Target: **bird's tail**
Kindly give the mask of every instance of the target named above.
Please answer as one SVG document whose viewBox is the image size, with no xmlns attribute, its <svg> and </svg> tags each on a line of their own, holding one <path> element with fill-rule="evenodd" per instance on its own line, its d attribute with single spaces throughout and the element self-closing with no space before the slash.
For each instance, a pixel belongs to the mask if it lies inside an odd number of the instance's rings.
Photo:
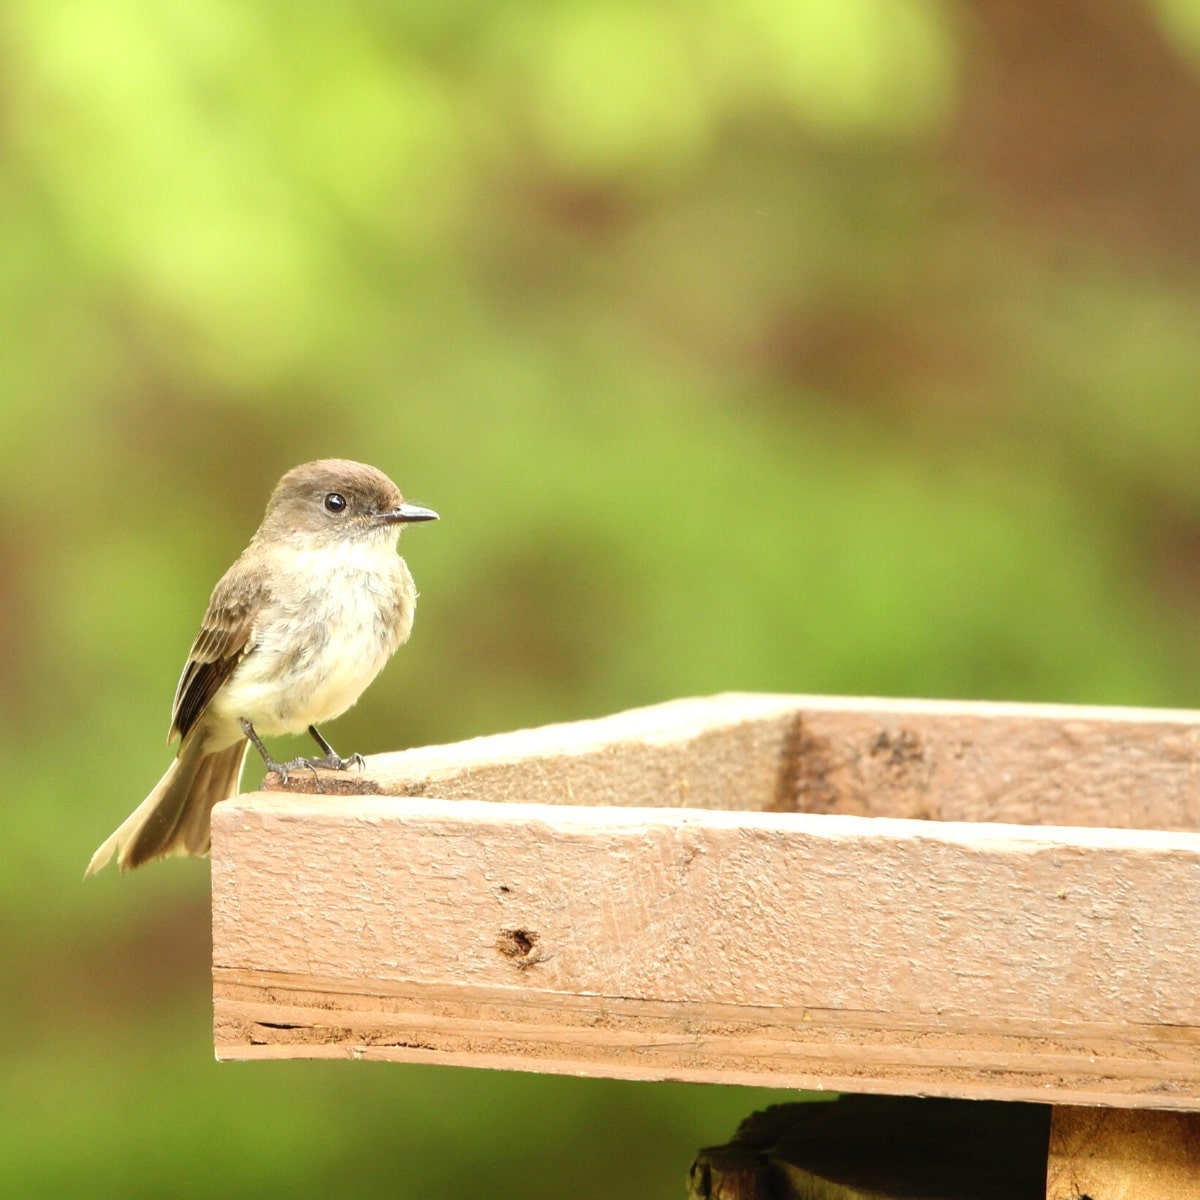
<svg viewBox="0 0 1200 1200">
<path fill-rule="evenodd" d="M 248 744 L 244 738 L 224 750 L 206 754 L 202 752 L 200 737 L 181 745 L 178 755 L 151 793 L 95 852 L 85 873 L 85 878 L 104 867 L 116 851 L 121 871 L 135 868 L 156 858 L 174 855 L 205 855 L 210 849 L 210 814 L 215 804 L 236 794 Z"/>
</svg>

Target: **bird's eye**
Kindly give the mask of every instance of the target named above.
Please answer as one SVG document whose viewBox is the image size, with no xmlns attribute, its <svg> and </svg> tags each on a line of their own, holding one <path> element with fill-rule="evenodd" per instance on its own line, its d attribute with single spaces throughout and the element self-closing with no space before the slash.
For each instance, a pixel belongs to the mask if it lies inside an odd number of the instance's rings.
<svg viewBox="0 0 1200 1200">
<path fill-rule="evenodd" d="M 333 514 L 341 513 L 347 507 L 347 502 L 342 494 L 335 492 L 331 492 L 324 497 L 324 506 L 327 511 Z"/>
</svg>

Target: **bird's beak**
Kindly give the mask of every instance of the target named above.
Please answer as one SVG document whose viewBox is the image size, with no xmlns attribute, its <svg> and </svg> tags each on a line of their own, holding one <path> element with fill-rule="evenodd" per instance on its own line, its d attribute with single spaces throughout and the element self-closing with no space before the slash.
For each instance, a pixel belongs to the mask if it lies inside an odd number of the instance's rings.
<svg viewBox="0 0 1200 1200">
<path fill-rule="evenodd" d="M 376 519 L 387 524 L 427 521 L 438 519 L 438 514 L 434 511 L 405 501 L 392 510 L 378 514 Z"/>
</svg>

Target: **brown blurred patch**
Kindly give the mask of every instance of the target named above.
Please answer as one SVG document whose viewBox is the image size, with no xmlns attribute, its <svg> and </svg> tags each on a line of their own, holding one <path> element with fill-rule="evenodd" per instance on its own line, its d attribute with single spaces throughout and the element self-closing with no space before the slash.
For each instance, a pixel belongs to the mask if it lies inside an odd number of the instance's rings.
<svg viewBox="0 0 1200 1200">
<path fill-rule="evenodd" d="M 41 540 L 33 535 L 25 521 L 0 527 L 0 663 L 5 684 L 0 689 L 0 723 L 23 729 L 32 717 L 31 700 L 37 697 L 43 640 L 38 637 L 38 609 L 28 583 L 41 572 Z"/>
<path fill-rule="evenodd" d="M 454 645 L 443 648 L 445 658 L 458 660 L 458 669 L 467 677 L 478 676 L 481 662 L 495 678 L 518 677 L 523 688 L 540 680 L 540 685 L 568 695 L 585 681 L 597 657 L 597 641 L 610 629 L 619 632 L 620 616 L 625 606 L 620 575 L 614 568 L 613 548 L 582 530 L 572 533 L 532 532 L 528 542 L 504 549 L 478 565 L 477 573 L 440 602 L 454 605 L 452 612 L 441 614 L 446 627 L 456 630 Z"/>
<path fill-rule="evenodd" d="M 1200 259 L 1200 154 L 1200 77 L 1167 42 L 1148 6 L 1117 0 L 1073 0 L 1041 5 L 1022 0 L 982 0 L 958 11 L 965 55 L 959 114 L 950 143 L 952 154 L 999 196 L 1009 200 L 1023 218 L 1046 224 L 1076 240 L 1108 239 L 1119 251 L 1150 255 L 1167 265 L 1178 256 Z"/>
<path fill-rule="evenodd" d="M 1153 582 L 1156 594 L 1177 614 L 1187 614 L 1200 623 L 1200 511 L 1184 506 L 1179 498 L 1163 494 L 1141 496 L 1133 509 L 1140 514 L 1142 528 L 1134 541 L 1140 548 L 1145 566 Z"/>
<path fill-rule="evenodd" d="M 51 1037 L 55 1028 L 126 1021 L 131 1014 L 148 1011 L 159 1012 L 209 993 L 211 985 L 211 920 L 208 893 L 206 889 L 161 907 L 143 909 L 134 916 L 129 907 L 111 917 L 108 925 L 93 920 L 83 928 L 73 921 L 59 939 L 33 938 L 13 921 L 0 928 L 0 951 L 6 964 L 7 988 L 11 1003 L 5 1019 L 32 1033 L 40 1028 Z"/>
<path fill-rule="evenodd" d="M 975 379 L 986 369 L 982 349 L 975 344 L 968 329 L 939 321 L 938 314 L 920 311 L 906 314 L 882 308 L 831 301 L 811 311 L 781 311 L 765 328 L 760 360 L 778 377 L 799 381 L 818 391 L 850 398 L 879 400 L 895 394 L 898 384 L 915 380 L 946 388 L 974 386 Z"/>
</svg>

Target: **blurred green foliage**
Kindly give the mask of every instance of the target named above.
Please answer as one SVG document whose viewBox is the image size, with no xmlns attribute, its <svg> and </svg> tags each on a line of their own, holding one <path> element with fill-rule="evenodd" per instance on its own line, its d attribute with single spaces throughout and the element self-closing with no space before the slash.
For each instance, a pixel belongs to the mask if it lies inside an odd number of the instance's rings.
<svg viewBox="0 0 1200 1200">
<path fill-rule="evenodd" d="M 414 638 L 357 709 L 329 731 L 342 751 L 400 748 L 729 688 L 1191 705 L 1199 636 L 1200 252 L 1178 221 L 1171 164 L 1195 156 L 1197 4 L 1172 0 L 1118 19 L 1104 0 L 1074 6 L 1061 20 L 1010 0 L 960 9 L 934 0 L 458 1 L 9 1 L 0 17 L 0 440 L 8 465 L 0 543 L 0 762 L 10 789 L 0 812 L 0 954 L 5 964 L 0 1192 L 26 1196 L 656 1197 L 678 1195 L 694 1148 L 723 1140 L 766 1093 L 329 1063 L 214 1066 L 208 1025 L 207 864 L 181 861 L 79 884 L 88 855 L 162 772 L 170 693 L 212 585 L 254 527 L 273 481 L 297 461 L 335 454 L 371 460 L 444 517 L 403 541 L 423 595 Z M 1104 137 L 1103 102 L 1133 112 L 1170 86 L 1144 146 Z M 1023 86 L 1023 69 L 1050 60 L 1059 90 Z"/>
</svg>

